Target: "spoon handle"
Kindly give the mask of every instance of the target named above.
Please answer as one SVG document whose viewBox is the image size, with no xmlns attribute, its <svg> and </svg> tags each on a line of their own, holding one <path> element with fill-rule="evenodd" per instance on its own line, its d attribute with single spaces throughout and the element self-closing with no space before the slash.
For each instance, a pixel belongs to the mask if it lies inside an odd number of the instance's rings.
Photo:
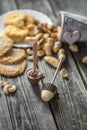
<svg viewBox="0 0 87 130">
<path fill-rule="evenodd" d="M 63 62 L 62 60 L 63 59 L 59 60 L 59 62 L 55 73 L 51 82 L 51 84 L 53 84 L 56 78 L 57 74 L 58 73 Z"/>
<path fill-rule="evenodd" d="M 34 60 L 33 58 L 33 63 L 34 71 L 36 71 L 37 67 L 37 43 L 34 43 L 33 48 L 33 56 Z"/>
</svg>

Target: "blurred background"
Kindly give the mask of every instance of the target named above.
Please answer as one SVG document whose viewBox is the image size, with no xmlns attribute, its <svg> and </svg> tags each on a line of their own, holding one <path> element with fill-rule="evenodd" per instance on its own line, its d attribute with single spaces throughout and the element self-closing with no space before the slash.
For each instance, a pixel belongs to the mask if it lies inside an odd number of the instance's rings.
<svg viewBox="0 0 87 130">
<path fill-rule="evenodd" d="M 57 14 L 60 10 L 63 10 L 79 14 L 84 15 L 86 16 L 87 14 L 87 0 L 0 0 L 0 14 L 4 13 L 10 10 L 19 9 L 32 9 L 36 10 L 41 11 L 46 14 L 47 14 L 47 12 L 46 8 L 49 10 L 52 8 L 55 14 L 55 10 Z"/>
</svg>

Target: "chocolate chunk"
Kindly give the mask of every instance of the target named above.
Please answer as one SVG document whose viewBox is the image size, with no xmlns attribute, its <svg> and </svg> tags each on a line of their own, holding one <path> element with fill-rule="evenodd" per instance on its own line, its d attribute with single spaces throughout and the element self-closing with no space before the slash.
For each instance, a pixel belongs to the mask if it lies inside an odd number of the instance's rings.
<svg viewBox="0 0 87 130">
<path fill-rule="evenodd" d="M 41 80 L 46 76 L 42 73 L 41 72 L 41 71 L 37 69 L 34 73 L 34 69 L 32 68 L 30 68 L 27 72 L 27 77 L 31 85 L 35 85 L 38 84 L 39 80 Z"/>
</svg>

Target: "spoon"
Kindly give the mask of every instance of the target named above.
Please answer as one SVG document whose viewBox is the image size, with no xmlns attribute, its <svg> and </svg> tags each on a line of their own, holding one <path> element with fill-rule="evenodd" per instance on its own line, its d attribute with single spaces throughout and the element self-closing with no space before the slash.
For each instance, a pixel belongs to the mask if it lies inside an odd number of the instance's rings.
<svg viewBox="0 0 87 130">
<path fill-rule="evenodd" d="M 56 78 L 62 64 L 65 60 L 66 58 L 65 54 L 61 54 L 59 57 L 59 62 L 55 73 L 51 82 L 52 83 L 45 83 L 43 87 L 41 92 L 41 96 L 42 100 L 47 102 L 51 100 L 58 91 L 56 86 L 54 84 Z"/>
</svg>

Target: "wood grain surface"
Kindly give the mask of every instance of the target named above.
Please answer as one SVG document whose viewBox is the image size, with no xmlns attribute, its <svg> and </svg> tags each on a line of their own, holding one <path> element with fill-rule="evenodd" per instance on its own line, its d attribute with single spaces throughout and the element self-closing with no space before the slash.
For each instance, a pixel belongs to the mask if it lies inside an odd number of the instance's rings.
<svg viewBox="0 0 87 130">
<path fill-rule="evenodd" d="M 22 75 L 18 77 L 12 78 L 6 78 L 2 76 L 1 75 L 0 80 L 6 80 L 11 83 L 16 85 L 17 87 L 17 91 L 15 94 L 7 96 L 4 93 L 1 87 L 0 88 L 0 130 L 87 130 L 87 65 L 82 64 L 81 60 L 86 54 L 87 56 L 87 44 L 85 43 L 77 43 L 79 47 L 79 52 L 75 54 L 69 51 L 67 45 L 63 45 L 66 50 L 67 56 L 67 60 L 64 64 L 64 66 L 67 70 L 70 76 L 68 81 L 63 79 L 62 78 L 60 74 L 58 74 L 55 84 L 57 87 L 60 94 L 60 99 L 58 99 L 58 95 L 56 95 L 54 99 L 48 103 L 43 102 L 40 97 L 40 91 L 42 87 L 45 82 L 50 82 L 55 72 L 55 69 L 46 64 L 42 59 L 38 59 L 38 67 L 46 76 L 47 77 L 36 86 L 32 87 L 29 83 L 26 76 L 26 72 Z M 63 10 L 83 15 L 87 16 L 87 7 L 86 9 L 87 2 L 86 0 L 80 1 L 82 0 L 72 0 L 74 1 L 68 0 L 1 0 L 0 3 L 0 16 L 8 11 L 18 9 L 30 9 L 39 11 L 45 14 L 50 17 L 55 24 L 56 24 L 57 17 L 59 10 Z M 33 63 L 29 61 L 28 64 L 27 69 L 31 67 L 32 67 Z"/>
</svg>

